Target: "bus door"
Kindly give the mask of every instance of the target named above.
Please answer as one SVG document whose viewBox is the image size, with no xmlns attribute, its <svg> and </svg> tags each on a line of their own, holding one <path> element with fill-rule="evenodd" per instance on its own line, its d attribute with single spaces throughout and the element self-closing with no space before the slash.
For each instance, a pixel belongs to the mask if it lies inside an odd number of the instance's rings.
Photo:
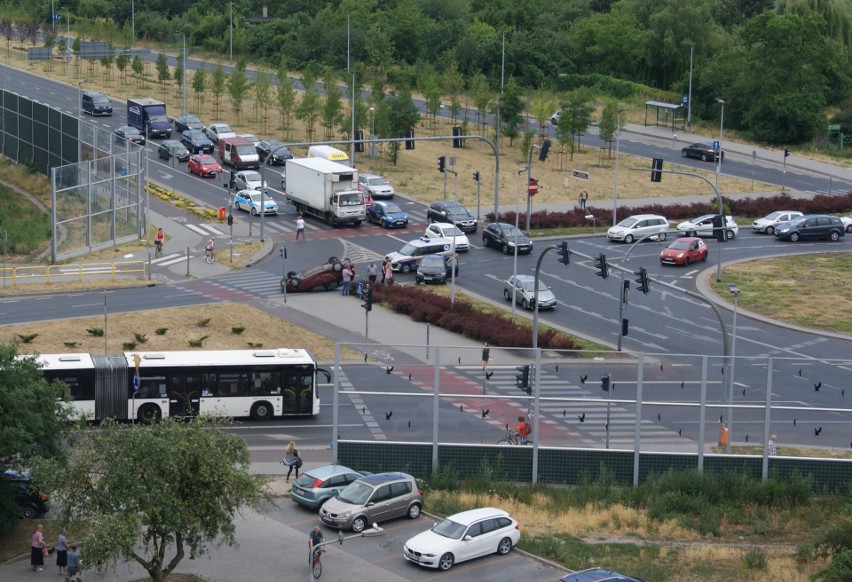
<svg viewBox="0 0 852 582">
<path fill-rule="evenodd" d="M 284 372 L 283 414 L 305 414 L 309 415 L 313 413 L 313 402 L 315 397 L 314 390 L 314 373 L 312 369 L 308 368 L 303 370 L 299 369 L 289 369 Z"/>
<path fill-rule="evenodd" d="M 169 416 L 178 417 L 186 417 L 198 415 L 200 402 L 201 390 L 201 380 L 200 375 L 186 371 L 179 371 L 169 375 L 168 393 L 169 399 Z"/>
</svg>

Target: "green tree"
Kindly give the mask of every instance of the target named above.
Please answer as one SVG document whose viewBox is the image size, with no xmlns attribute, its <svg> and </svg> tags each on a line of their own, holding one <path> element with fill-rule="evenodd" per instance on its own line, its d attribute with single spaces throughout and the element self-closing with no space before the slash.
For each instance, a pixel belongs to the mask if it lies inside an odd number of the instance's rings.
<svg viewBox="0 0 852 582">
<path fill-rule="evenodd" d="M 79 77 L 80 71 L 80 62 L 81 40 L 79 36 L 76 36 L 72 42 L 71 49 L 74 57 L 75 63 L 76 73 Z M 134 58 L 138 58 L 138 56 Z"/>
<path fill-rule="evenodd" d="M 471 79 L 469 85 L 469 91 L 473 100 L 474 105 L 476 109 L 477 121 L 477 125 L 480 129 L 484 124 L 484 114 L 488 112 L 491 107 L 493 98 L 486 76 L 482 73 L 478 71 Z"/>
<path fill-rule="evenodd" d="M 603 143 L 607 145 L 609 154 L 611 157 L 611 145 L 616 133 L 620 129 L 618 126 L 618 116 L 619 104 L 611 100 L 607 100 L 601 112 L 600 118 L 598 121 L 599 136 Z"/>
<path fill-rule="evenodd" d="M 539 126 L 539 135 L 542 137 L 546 136 L 548 127 L 550 123 L 550 118 L 555 110 L 557 110 L 558 104 L 556 97 L 551 93 L 547 91 L 541 91 L 534 96 L 530 103 L 529 109 Z"/>
<path fill-rule="evenodd" d="M 175 67 L 173 73 L 173 78 L 177 87 L 179 96 L 182 93 L 184 72 L 183 63 L 182 59 L 178 59 Z"/>
<path fill-rule="evenodd" d="M 122 425 L 106 420 L 95 430 L 89 431 L 74 450 L 68 468 L 49 460 L 42 463 L 39 471 L 66 519 L 72 517 L 87 525 L 84 541 L 87 562 L 109 565 L 132 559 L 145 568 L 153 581 L 163 582 L 187 554 L 191 559 L 201 556 L 220 543 L 236 546 L 234 516 L 241 507 L 258 505 L 263 479 L 250 474 L 250 453 L 244 440 L 222 429 L 222 423 L 199 417 L 187 423 L 169 418 L 151 425 Z"/>
<path fill-rule="evenodd" d="M 263 120 L 267 118 L 268 109 L 270 102 L 270 91 L 272 83 L 272 74 L 265 69 L 258 71 L 254 82 L 255 112 L 256 121 L 260 115 L 260 120 L 263 125 Z"/>
<path fill-rule="evenodd" d="M 217 64 L 214 68 L 211 74 L 211 90 L 214 96 L 215 117 L 219 118 L 219 108 L 222 96 L 226 90 L 227 78 L 224 68 L 221 64 Z"/>
<path fill-rule="evenodd" d="M 203 67 L 194 72 L 192 82 L 192 88 L 198 102 L 198 108 L 200 111 L 202 102 L 207 86 L 207 74 Z"/>
<path fill-rule="evenodd" d="M 240 123 L 240 114 L 242 109 L 242 105 L 245 99 L 247 93 L 250 88 L 248 80 L 245 71 L 245 63 L 241 61 L 233 70 L 228 80 L 228 91 L 235 116 L 237 125 Z"/>
<path fill-rule="evenodd" d="M 499 113 L 501 125 L 501 130 L 504 136 L 509 138 L 511 146 L 519 134 L 519 129 L 523 120 L 522 115 L 524 108 L 524 104 L 522 98 L 522 90 L 515 78 L 511 77 L 505 86 L 502 94 L 499 99 Z"/>
<path fill-rule="evenodd" d="M 403 90 L 400 95 L 390 97 L 387 101 L 388 113 L 387 118 L 391 137 L 404 137 L 406 129 L 413 129 L 419 122 L 421 117 L 409 91 Z M 398 158 L 400 147 L 400 142 L 392 142 L 390 145 L 390 160 L 392 164 L 396 165 Z"/>
<path fill-rule="evenodd" d="M 281 118 L 281 125 L 285 132 L 285 136 L 289 139 L 290 125 L 290 118 L 293 113 L 296 102 L 296 95 L 293 80 L 288 77 L 286 67 L 280 66 L 276 73 L 278 84 L 276 98 L 277 104 Z"/>
<path fill-rule="evenodd" d="M 456 121 L 461 105 L 459 99 L 464 90 L 464 79 L 458 69 L 457 65 L 453 60 L 443 73 L 441 83 L 444 92 L 450 100 L 450 110 L 452 123 Z"/>
<path fill-rule="evenodd" d="M 429 125 L 434 127 L 436 118 L 440 110 L 442 93 L 439 80 L 436 74 L 432 73 L 425 77 L 423 81 L 421 90 L 425 98 L 426 109 L 429 117 Z"/>
<path fill-rule="evenodd" d="M 167 88 L 167 83 L 170 78 L 170 73 L 166 58 L 164 53 L 159 53 L 156 62 L 157 79 L 160 84 L 164 100 L 165 100 Z"/>
<path fill-rule="evenodd" d="M 557 136 L 561 143 L 566 144 L 570 142 L 570 156 L 572 160 L 575 149 L 575 136 L 585 132 L 591 124 L 594 108 L 590 103 L 592 96 L 588 89 L 579 89 L 570 93 L 563 106 L 557 126 Z"/>
<path fill-rule="evenodd" d="M 334 136 L 334 128 L 339 125 L 342 119 L 341 109 L 342 105 L 341 100 L 341 93 L 336 83 L 336 78 L 334 72 L 331 68 L 327 68 L 324 75 L 325 97 L 322 103 L 321 120 L 321 124 L 325 130 L 325 138 L 330 141 Z"/>
<path fill-rule="evenodd" d="M 110 52 L 99 60 L 104 69 L 105 81 L 108 83 L 111 78 L 111 69 L 115 60 L 115 57 L 110 47 Z"/>
<path fill-rule="evenodd" d="M 315 70 L 308 68 L 303 73 L 302 81 L 305 89 L 302 95 L 302 99 L 296 107 L 294 113 L 296 117 L 304 123 L 306 131 L 306 141 L 309 142 L 313 141 L 315 126 L 319 118 L 322 105 L 319 94 L 318 94 L 314 85 L 317 79 Z"/>
<path fill-rule="evenodd" d="M 122 85 L 126 83 L 126 72 L 128 64 L 130 64 L 130 60 L 127 52 L 123 51 L 116 56 L 116 62 L 115 60 L 116 67 L 119 71 L 121 77 L 121 81 Z"/>
<path fill-rule="evenodd" d="M 367 56 L 367 61 L 369 66 L 375 75 L 388 71 L 391 67 L 393 63 L 394 53 L 394 43 L 388 35 L 386 27 L 378 22 L 373 22 L 370 26 L 369 32 L 366 36 L 364 49 Z"/>
<path fill-rule="evenodd" d="M 17 469 L 32 468 L 32 464 L 37 456 L 60 459 L 64 458 L 62 443 L 68 427 L 68 412 L 61 400 L 64 393 L 63 386 L 48 384 L 39 369 L 34 356 L 19 357 L 16 344 L 0 345 L 0 423 L 0 467 L 7 469 Z M 18 518 L 19 512 L 12 495 L 1 495 L 8 491 L 0 487 L 0 531 L 9 531 Z"/>
<path fill-rule="evenodd" d="M 139 56 L 135 55 L 132 61 L 131 65 L 131 69 L 135 75 L 136 81 L 136 88 L 138 91 L 140 81 L 144 80 L 143 79 L 144 66 Z"/>
</svg>

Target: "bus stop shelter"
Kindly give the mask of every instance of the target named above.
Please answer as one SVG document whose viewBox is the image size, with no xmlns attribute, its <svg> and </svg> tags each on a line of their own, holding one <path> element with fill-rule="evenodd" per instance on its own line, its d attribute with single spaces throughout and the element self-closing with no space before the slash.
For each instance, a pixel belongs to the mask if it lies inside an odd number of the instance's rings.
<svg viewBox="0 0 852 582">
<path fill-rule="evenodd" d="M 657 101 L 650 100 L 645 102 L 645 117 L 644 126 L 652 125 L 671 128 L 673 130 L 685 130 L 687 113 L 686 107 L 681 104 L 673 104 Z M 654 117 L 649 123 L 649 116 Z"/>
</svg>

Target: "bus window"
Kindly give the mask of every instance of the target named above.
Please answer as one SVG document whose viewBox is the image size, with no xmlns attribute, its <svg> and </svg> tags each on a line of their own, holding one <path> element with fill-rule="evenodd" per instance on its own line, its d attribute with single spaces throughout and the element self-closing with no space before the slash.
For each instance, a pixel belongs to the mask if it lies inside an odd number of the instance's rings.
<svg viewBox="0 0 852 582">
<path fill-rule="evenodd" d="M 162 376 L 155 377 L 140 377 L 139 389 L 134 396 L 139 399 L 146 398 L 156 398 L 165 397 L 168 393 L 167 389 L 166 378 Z M 132 386 L 131 388 L 131 396 L 132 394 Z"/>
</svg>

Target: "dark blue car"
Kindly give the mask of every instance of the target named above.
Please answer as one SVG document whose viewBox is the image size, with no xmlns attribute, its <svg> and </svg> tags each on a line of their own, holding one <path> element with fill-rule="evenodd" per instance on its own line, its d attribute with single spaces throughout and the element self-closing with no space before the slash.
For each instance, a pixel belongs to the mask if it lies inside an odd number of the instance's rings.
<svg viewBox="0 0 852 582">
<path fill-rule="evenodd" d="M 366 213 L 368 222 L 376 223 L 386 228 L 402 228 L 407 227 L 409 220 L 407 216 L 396 203 L 388 201 L 376 201 L 369 206 Z"/>
</svg>

